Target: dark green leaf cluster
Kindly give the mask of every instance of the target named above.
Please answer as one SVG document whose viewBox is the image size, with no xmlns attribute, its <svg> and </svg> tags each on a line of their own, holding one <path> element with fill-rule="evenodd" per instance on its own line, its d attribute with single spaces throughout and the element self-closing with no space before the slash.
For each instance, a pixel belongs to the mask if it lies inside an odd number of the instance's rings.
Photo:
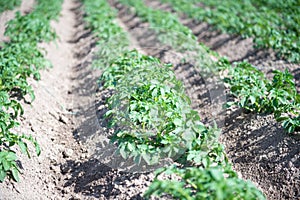
<svg viewBox="0 0 300 200">
<path fill-rule="evenodd" d="M 300 96 L 297 92 L 293 77 L 287 70 L 283 72 L 277 70 L 273 71 L 273 79 L 271 80 L 267 79 L 263 73 L 248 63 L 243 62 L 241 63 L 237 63 L 235 67 L 232 67 L 226 59 L 224 59 L 219 61 L 219 65 L 220 69 L 228 71 L 228 75 L 224 78 L 225 82 L 230 89 L 232 95 L 236 97 L 237 100 L 232 102 L 227 103 L 228 106 L 237 105 L 251 112 L 264 113 L 274 113 L 274 116 L 277 121 L 282 122 L 283 126 L 290 134 L 300 127 Z"/>
<path fill-rule="evenodd" d="M 170 3 L 176 11 L 187 14 L 190 17 L 199 21 L 205 21 L 213 25 L 220 30 L 232 34 L 238 34 L 244 37 L 250 37 L 254 39 L 256 47 L 263 48 L 273 48 L 278 52 L 279 56 L 283 56 L 291 62 L 299 62 L 300 60 L 300 12 L 299 8 L 300 4 L 298 0 L 291 0 L 287 1 L 283 0 L 266 0 L 262 1 L 254 0 L 242 0 L 244 1 L 226 0 L 221 2 L 213 0 L 198 0 L 194 1 L 186 0 L 162 0 L 162 2 Z M 196 2 L 204 4 L 203 9 L 195 5 Z"/>
<path fill-rule="evenodd" d="M 0 3 L 0 14 L 5 11 L 8 10 L 12 10 L 16 7 L 20 6 L 22 1 L 23 0 L 1 0 Z"/>
<path fill-rule="evenodd" d="M 20 12 L 17 12 L 15 18 L 12 20 L 8 22 L 7 27 L 5 33 L 5 35 L 9 37 L 12 43 L 20 43 L 24 42 L 35 43 L 41 42 L 42 40 L 48 42 L 52 40 L 56 37 L 55 33 L 52 29 L 47 18 L 40 18 L 40 13 L 34 12 L 24 16 L 21 15 Z"/>
<path fill-rule="evenodd" d="M 24 113 L 21 104 L 12 97 L 18 94 L 22 96 L 29 94 L 34 101 L 34 94 L 32 88 L 26 80 L 32 76 L 36 79 L 40 78 L 39 70 L 50 65 L 49 61 L 45 59 L 42 50 L 38 47 L 38 43 L 43 41 L 48 42 L 56 38 L 56 36 L 50 25 L 50 20 L 55 19 L 58 15 L 61 9 L 62 0 L 49 1 L 43 0 L 39 0 L 34 10 L 27 15 L 23 16 L 18 12 L 13 20 L 9 21 L 6 28 L 5 35 L 9 37 L 10 41 L 1 45 L 0 54 L 0 140 L 0 180 L 2 183 L 7 175 L 13 177 L 15 181 L 19 181 L 18 174 L 19 170 L 15 162 L 17 158 L 16 153 L 10 149 L 17 144 L 22 152 L 30 156 L 25 140 L 33 143 L 36 148 L 36 153 L 40 155 L 40 149 L 38 144 L 33 137 L 15 133 L 11 130 L 18 126 L 17 118 Z"/>
</svg>

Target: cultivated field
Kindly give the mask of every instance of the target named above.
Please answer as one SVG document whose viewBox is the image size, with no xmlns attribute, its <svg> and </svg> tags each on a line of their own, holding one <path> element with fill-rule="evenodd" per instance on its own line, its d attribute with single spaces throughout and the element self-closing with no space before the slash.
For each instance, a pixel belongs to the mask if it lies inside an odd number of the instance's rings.
<svg viewBox="0 0 300 200">
<path fill-rule="evenodd" d="M 185 199 L 189 200 L 208 199 L 300 199 L 300 194 L 300 67 L 300 13 L 298 0 L 239 1 L 187 0 L 66 0 L 3 1 L 0 6 L 0 199 Z"/>
</svg>

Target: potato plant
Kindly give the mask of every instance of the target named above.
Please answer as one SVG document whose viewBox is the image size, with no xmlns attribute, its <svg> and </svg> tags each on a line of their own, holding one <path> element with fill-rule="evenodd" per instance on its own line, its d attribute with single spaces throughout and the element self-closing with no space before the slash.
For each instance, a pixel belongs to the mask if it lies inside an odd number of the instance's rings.
<svg viewBox="0 0 300 200">
<path fill-rule="evenodd" d="M 50 66 L 50 62 L 45 59 L 42 50 L 37 46 L 39 42 L 48 42 L 53 40 L 57 37 L 50 25 L 50 20 L 56 19 L 61 9 L 62 0 L 49 1 L 43 0 L 38 0 L 37 4 L 32 12 L 23 16 L 17 11 L 15 18 L 8 22 L 7 27 L 4 34 L 10 38 L 10 42 L 1 44 L 0 55 L 0 182 L 3 182 L 8 175 L 16 181 L 19 181 L 19 169 L 16 163 L 17 157 L 16 153 L 12 148 L 17 145 L 20 148 L 21 152 L 25 153 L 30 157 L 27 142 L 31 142 L 35 146 L 37 155 L 40 155 L 40 148 L 37 142 L 32 136 L 28 136 L 21 133 L 15 133 L 14 128 L 19 126 L 18 117 L 23 114 L 23 110 L 21 104 L 13 97 L 17 94 L 23 97 L 27 94 L 31 95 L 31 100 L 35 99 L 32 87 L 28 84 L 27 79 L 32 76 L 36 79 L 40 78 L 39 69 Z"/>
<path fill-rule="evenodd" d="M 109 110 L 106 115 L 115 131 L 111 139 L 112 142 L 118 145 L 118 151 L 124 159 L 133 158 L 135 162 L 139 163 L 142 159 L 148 164 L 152 165 L 167 157 L 169 157 L 180 163 L 185 164 L 199 166 L 190 168 L 168 170 L 167 168 L 162 170 L 166 170 L 180 176 L 182 180 L 163 180 L 155 179 L 146 193 L 146 197 L 153 195 L 169 194 L 175 198 L 186 199 L 211 198 L 226 199 L 265 199 L 264 195 L 250 182 L 246 182 L 238 178 L 229 165 L 222 146 L 217 142 L 217 130 L 201 124 L 199 114 L 190 108 L 190 101 L 185 94 L 181 83 L 177 81 L 173 73 L 168 65 L 162 65 L 157 59 L 140 54 L 135 51 L 131 51 L 118 58 L 104 72 L 101 78 L 103 82 L 104 87 L 115 89 L 114 95 L 108 100 Z M 223 168 L 230 172 L 232 177 L 227 177 L 228 173 L 223 171 Z M 213 166 L 219 166 L 217 169 Z"/>
<path fill-rule="evenodd" d="M 163 65 L 155 58 L 139 54 L 135 50 L 125 54 L 112 63 L 110 67 L 105 70 L 101 78 L 105 87 L 114 88 L 116 92 L 108 101 L 110 110 L 105 115 L 110 119 L 111 125 L 117 129 L 112 139 L 113 142 L 117 141 L 121 155 L 125 158 L 132 157 L 139 162 L 142 158 L 149 164 L 157 163 L 161 159 L 167 157 L 172 157 L 178 154 L 184 154 L 190 160 L 197 161 L 202 164 L 207 165 L 214 161 L 205 159 L 203 160 L 193 157 L 193 151 L 202 151 L 205 147 L 207 154 L 215 150 L 216 155 L 220 156 L 218 161 L 222 161 L 222 147 L 217 150 L 218 146 L 213 146 L 205 145 L 209 134 L 214 135 L 213 129 L 205 126 L 200 122 L 200 118 L 197 113 L 190 108 L 190 100 L 185 94 L 183 88 L 182 83 L 177 80 L 169 65 Z"/>
</svg>

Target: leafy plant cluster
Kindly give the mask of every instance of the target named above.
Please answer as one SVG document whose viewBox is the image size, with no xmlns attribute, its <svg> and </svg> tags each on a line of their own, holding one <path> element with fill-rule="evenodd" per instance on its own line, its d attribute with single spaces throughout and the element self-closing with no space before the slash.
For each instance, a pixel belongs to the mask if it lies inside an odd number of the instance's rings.
<svg viewBox="0 0 300 200">
<path fill-rule="evenodd" d="M 40 149 L 38 144 L 35 139 L 27 135 L 15 133 L 13 129 L 19 125 L 17 118 L 24 113 L 20 102 L 16 100 L 15 96 L 23 96 L 27 94 L 31 95 L 31 100 L 34 100 L 34 94 L 32 88 L 27 81 L 28 77 L 32 76 L 36 79 L 40 78 L 39 70 L 50 65 L 49 61 L 44 58 L 43 50 L 38 47 L 38 43 L 43 41 L 48 42 L 53 40 L 57 37 L 50 25 L 50 20 L 57 18 L 61 9 L 62 0 L 49 1 L 43 0 L 38 0 L 35 9 L 27 15 L 23 16 L 18 12 L 13 20 L 9 21 L 4 34 L 10 38 L 9 42 L 1 44 L 0 55 L 0 181 L 3 182 L 6 176 L 11 176 L 15 181 L 19 181 L 18 173 L 20 168 L 16 165 L 17 155 L 11 148 L 16 145 L 25 153 L 30 157 L 26 141 L 33 143 L 36 149 L 36 153 L 40 155 Z"/>
<path fill-rule="evenodd" d="M 227 104 L 228 106 L 237 105 L 251 112 L 262 113 L 274 113 L 274 117 L 278 122 L 282 122 L 282 125 L 290 134 L 300 127 L 300 96 L 297 91 L 294 81 L 294 78 L 287 70 L 283 72 L 277 70 L 273 71 L 273 79 L 269 80 L 263 73 L 248 63 L 244 62 L 238 63 L 233 68 L 227 59 L 222 59 L 218 62 L 220 70 L 226 70 L 228 73 L 224 80 L 227 85 L 230 89 L 231 94 L 236 97 L 235 101 L 229 102 Z"/>
<path fill-rule="evenodd" d="M 84 6 L 84 11 L 86 15 L 84 19 L 87 25 L 86 28 L 91 29 L 96 37 L 99 39 L 97 45 L 99 50 L 93 55 L 98 59 L 94 59 L 93 64 L 96 67 L 104 68 L 108 66 L 111 61 L 116 57 L 124 52 L 124 50 L 128 48 L 129 44 L 127 34 L 123 30 L 116 22 L 117 14 L 116 10 L 111 8 L 107 1 L 103 0 L 93 1 L 95 0 L 83 0 Z"/>
<path fill-rule="evenodd" d="M 173 50 L 181 53 L 185 56 L 183 60 L 187 60 L 192 62 L 194 66 L 200 70 L 202 77 L 211 77 L 215 72 L 215 65 L 210 56 L 216 56 L 214 52 L 210 51 L 207 47 L 197 41 L 197 37 L 194 35 L 190 29 L 182 24 L 177 16 L 169 12 L 166 12 L 148 7 L 143 1 L 135 0 L 120 0 L 121 3 L 131 8 L 130 11 L 135 13 L 142 21 L 149 23 L 150 29 L 156 31 L 158 40 L 163 44 L 169 45 Z"/>
<path fill-rule="evenodd" d="M 143 21 L 148 22 L 150 25 L 151 29 L 155 30 L 156 33 L 158 33 L 158 40 L 164 44 L 169 45 L 178 50 L 184 51 L 196 48 L 192 43 L 198 40 L 197 39 L 189 28 L 186 27 L 181 24 L 177 16 L 168 12 L 164 12 L 160 10 L 156 10 L 149 7 L 145 5 L 143 1 L 133 0 L 120 0 L 121 3 L 132 8 L 134 13 Z"/>
<path fill-rule="evenodd" d="M 175 184 L 172 190 L 168 190 L 163 186 L 165 182 L 161 182 L 157 179 L 149 189 L 146 195 L 148 197 L 153 194 L 169 193 L 175 197 L 191 199 L 196 195 L 221 195 L 218 193 L 225 191 L 233 196 L 244 198 L 251 197 L 258 199 L 264 199 L 263 194 L 250 183 L 238 179 L 236 175 L 231 169 L 224 154 L 223 147 L 218 143 L 217 138 L 218 130 L 215 128 L 207 127 L 200 122 L 200 118 L 198 114 L 190 108 L 190 99 L 185 95 L 182 84 L 175 77 L 170 65 L 161 63 L 158 59 L 140 54 L 135 50 L 132 51 L 125 51 L 119 56 L 114 58 L 105 69 L 100 79 L 102 87 L 113 89 L 114 93 L 108 100 L 109 109 L 105 115 L 109 121 L 111 126 L 116 130 L 113 134 L 111 141 L 118 145 L 118 152 L 125 158 L 132 158 L 138 163 L 144 161 L 149 164 L 153 164 L 166 157 L 170 157 L 188 165 L 195 165 L 195 167 L 181 169 L 173 168 L 164 168 L 159 171 L 161 173 L 166 170 L 174 173 L 182 173 L 182 179 L 180 184 Z M 194 179 L 198 184 L 188 180 L 189 170 L 198 175 Z M 164 185 L 171 187 L 175 183 L 175 179 Z M 186 195 L 182 196 L 175 194 L 183 190 Z M 199 186 L 205 182 L 205 186 Z M 207 174 L 202 176 L 203 171 Z M 206 181 L 211 179 L 211 183 Z M 211 178 L 209 174 L 213 174 Z M 189 188 L 192 184 L 193 188 Z M 236 187 L 229 187 L 232 185 Z"/>
<path fill-rule="evenodd" d="M 143 158 L 149 164 L 154 164 L 163 158 L 179 156 L 183 154 L 189 160 L 194 161 L 207 167 L 216 160 L 223 162 L 225 158 L 222 151 L 222 147 L 216 141 L 216 133 L 215 129 L 206 127 L 201 123 L 198 113 L 190 108 L 190 99 L 185 95 L 182 83 L 177 80 L 169 65 L 162 65 L 159 60 L 152 57 L 142 55 L 134 51 L 130 51 L 114 61 L 109 68 L 105 70 L 101 78 L 104 83 L 104 87 L 115 89 L 115 94 L 108 100 L 109 110 L 106 115 L 110 120 L 110 125 L 114 127 L 116 131 L 112 141 L 117 141 L 120 153 L 125 158 L 131 157 L 138 162 Z M 202 153 L 203 157 L 200 158 L 194 155 Z M 207 156 L 211 154 L 216 156 Z"/>
<path fill-rule="evenodd" d="M 8 10 L 12 10 L 16 7 L 20 6 L 22 1 L 23 0 L 1 0 L 0 3 L 0 14 L 5 11 Z"/>
<path fill-rule="evenodd" d="M 238 34 L 244 37 L 250 37 L 254 39 L 255 47 L 260 48 L 272 48 L 277 51 L 279 56 L 282 56 L 292 62 L 300 62 L 300 39 L 300 13 L 299 8 L 300 4 L 298 0 L 292 0 L 288 1 L 280 0 L 265 0 L 261 1 L 255 0 L 245 0 L 241 1 L 227 0 L 220 2 L 212 0 L 197 0 L 193 1 L 187 0 L 160 0 L 163 2 L 171 4 L 176 11 L 187 14 L 190 17 L 196 20 L 208 22 L 221 31 L 232 34 Z M 197 6 L 196 3 L 202 3 L 202 7 Z"/>
</svg>

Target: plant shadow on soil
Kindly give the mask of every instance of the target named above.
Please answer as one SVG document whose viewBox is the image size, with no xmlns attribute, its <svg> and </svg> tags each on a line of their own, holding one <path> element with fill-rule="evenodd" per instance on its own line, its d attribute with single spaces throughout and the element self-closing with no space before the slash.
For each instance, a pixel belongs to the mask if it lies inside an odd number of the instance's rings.
<svg viewBox="0 0 300 200">
<path fill-rule="evenodd" d="M 270 199 L 295 199 L 300 196 L 300 191 L 298 187 L 300 183 L 300 154 L 299 143 L 300 139 L 298 135 L 290 135 L 275 121 L 272 115 L 244 114 L 240 109 L 232 113 L 226 120 L 224 130 L 221 136 L 221 141 L 226 147 L 226 151 L 235 168 L 239 171 L 243 172 L 243 178 L 249 179 L 255 182 L 261 188 L 265 191 Z M 281 191 L 279 195 L 277 191 Z"/>
<path fill-rule="evenodd" d="M 71 170 L 72 178 L 66 181 L 64 186 L 66 187 L 74 185 L 74 192 L 83 194 L 85 196 L 92 196 L 96 198 L 108 198 L 112 199 L 115 197 L 119 197 L 123 194 L 126 188 L 122 188 L 122 186 L 126 186 L 127 181 L 133 180 L 137 178 L 138 174 L 131 174 L 119 172 L 103 164 L 97 159 L 91 159 L 83 162 L 79 161 L 67 161 L 66 166 L 63 170 Z M 143 199 L 141 194 L 135 194 L 130 197 L 132 199 Z M 120 188 L 118 187 L 120 184 Z"/>
</svg>

